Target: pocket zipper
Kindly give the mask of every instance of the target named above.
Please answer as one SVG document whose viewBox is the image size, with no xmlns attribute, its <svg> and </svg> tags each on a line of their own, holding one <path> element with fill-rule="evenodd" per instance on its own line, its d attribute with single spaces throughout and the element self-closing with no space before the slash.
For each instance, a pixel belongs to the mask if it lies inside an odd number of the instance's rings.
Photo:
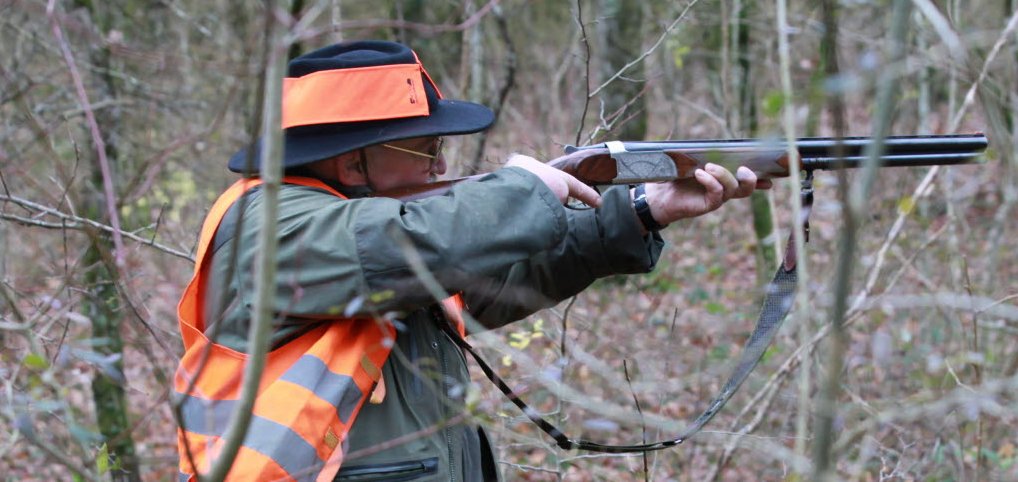
<svg viewBox="0 0 1018 482">
<path fill-rule="evenodd" d="M 404 480 L 410 480 L 420 475 L 435 473 L 438 468 L 438 457 L 415 461 L 349 466 L 343 466 L 340 470 L 336 480 L 382 480 L 375 477 L 385 477 L 385 480 L 397 481 Z"/>
</svg>

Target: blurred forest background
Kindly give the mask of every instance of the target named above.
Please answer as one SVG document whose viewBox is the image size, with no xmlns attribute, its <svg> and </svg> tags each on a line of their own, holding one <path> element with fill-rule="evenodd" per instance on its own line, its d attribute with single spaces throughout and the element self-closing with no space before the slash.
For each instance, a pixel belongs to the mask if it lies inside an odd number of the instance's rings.
<svg viewBox="0 0 1018 482">
<path fill-rule="evenodd" d="M 507 480 L 807 480 L 828 465 L 835 480 L 1018 480 L 1018 253 L 1016 161 L 1018 150 L 1018 0 L 533 0 L 295 0 L 275 5 L 288 28 L 292 56 L 340 39 L 385 38 L 412 44 L 447 97 L 475 100 L 496 108 L 499 121 L 489 133 L 447 142 L 452 175 L 495 169 L 513 150 L 550 160 L 566 145 L 618 140 L 833 135 L 839 117 L 849 135 L 871 135 L 883 120 L 893 134 L 986 132 L 992 144 L 980 165 L 883 170 L 856 211 L 840 201 L 838 175 L 819 174 L 803 294 L 774 344 L 740 393 L 702 433 L 679 447 L 639 457 L 560 451 L 481 376 L 475 377 L 470 407 L 493 432 Z M 228 156 L 255 134 L 261 112 L 268 2 L 245 0 L 0 0 L 0 478 L 7 480 L 176 480 L 176 450 L 168 387 L 181 349 L 174 308 L 192 269 L 192 251 L 205 210 L 234 177 L 225 167 Z M 797 188 L 782 180 L 772 191 L 666 230 L 669 248 L 656 271 L 646 276 L 604 280 L 573 301 L 474 340 L 527 400 L 574 436 L 626 444 L 670 438 L 692 419 L 718 389 L 752 326 L 777 247 L 785 243 Z M 837 264 L 848 212 L 859 221 L 850 263 Z M 838 298 L 847 300 L 844 332 L 830 329 Z M 828 396 L 833 396 L 834 417 L 817 417 Z M 836 294 L 836 278 L 848 273 L 847 293 Z M 838 97 L 845 99 L 843 116 L 831 107 Z"/>
</svg>

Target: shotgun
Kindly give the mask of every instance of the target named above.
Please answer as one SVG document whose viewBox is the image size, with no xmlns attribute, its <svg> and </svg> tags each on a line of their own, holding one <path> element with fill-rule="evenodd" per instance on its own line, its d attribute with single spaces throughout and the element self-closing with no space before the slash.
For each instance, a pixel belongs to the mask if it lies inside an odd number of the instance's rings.
<svg viewBox="0 0 1018 482">
<path fill-rule="evenodd" d="M 664 181 L 692 177 L 694 171 L 712 161 L 733 171 L 740 166 L 749 167 L 761 179 L 781 178 L 790 175 L 787 144 L 779 140 L 745 139 L 737 140 L 631 142 L 612 141 L 585 147 L 567 147 L 565 155 L 550 161 L 549 165 L 569 173 L 589 185 L 626 184 Z M 790 236 L 784 258 L 767 288 L 761 310 L 752 333 L 739 354 L 737 363 L 722 387 L 693 422 L 677 435 L 661 441 L 631 445 L 607 445 L 587 440 L 570 438 L 528 406 L 487 364 L 472 346 L 446 324 L 442 324 L 452 340 L 473 356 L 483 371 L 503 393 L 564 450 L 577 449 L 605 453 L 639 453 L 666 449 L 680 444 L 700 431 L 726 404 L 762 358 L 792 306 L 798 281 L 795 245 Z M 984 134 L 975 135 L 893 136 L 877 141 L 865 137 L 835 138 L 805 138 L 796 140 L 794 148 L 801 160 L 801 170 L 806 171 L 801 190 L 804 211 L 799 223 L 808 234 L 808 218 L 813 199 L 811 171 L 860 167 L 869 157 L 878 156 L 882 166 L 892 167 L 966 164 L 975 161 L 988 146 Z M 432 183 L 421 187 L 375 194 L 409 201 L 444 193 L 458 182 L 481 177 L 481 175 Z"/>
<path fill-rule="evenodd" d="M 785 141 L 776 139 L 738 139 L 734 140 L 691 140 L 627 142 L 613 141 L 582 147 L 566 146 L 566 154 L 547 163 L 572 175 L 588 185 L 634 184 L 667 181 L 691 177 L 696 169 L 704 167 L 708 162 L 718 164 L 734 172 L 737 167 L 745 166 L 755 172 L 759 179 L 781 178 L 789 175 L 788 149 Z M 971 163 L 980 158 L 988 143 L 984 134 L 957 134 L 922 136 L 889 136 L 879 143 L 868 137 L 826 138 L 822 137 L 796 139 L 794 147 L 799 156 L 801 169 L 806 172 L 844 168 L 857 168 L 875 152 L 880 158 L 880 165 L 884 167 L 951 165 Z M 426 185 L 380 192 L 374 195 L 409 201 L 445 193 L 456 183 L 484 176 L 480 174 L 472 176 L 435 182 Z"/>
</svg>

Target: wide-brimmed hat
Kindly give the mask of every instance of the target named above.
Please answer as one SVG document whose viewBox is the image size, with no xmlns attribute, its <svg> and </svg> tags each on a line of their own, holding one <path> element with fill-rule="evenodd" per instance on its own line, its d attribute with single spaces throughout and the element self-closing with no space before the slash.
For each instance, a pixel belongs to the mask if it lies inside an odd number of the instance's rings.
<svg viewBox="0 0 1018 482">
<path fill-rule="evenodd" d="M 356 41 L 336 44 L 307 53 L 288 62 L 288 77 L 284 79 L 282 110 L 284 134 L 284 168 L 290 168 L 325 159 L 372 145 L 403 139 L 475 133 L 488 128 L 494 120 L 493 112 L 485 106 L 470 102 L 443 99 L 440 92 L 412 50 L 399 43 L 384 41 Z M 231 156 L 229 167 L 230 171 L 254 174 L 259 170 L 261 140 Z"/>
</svg>

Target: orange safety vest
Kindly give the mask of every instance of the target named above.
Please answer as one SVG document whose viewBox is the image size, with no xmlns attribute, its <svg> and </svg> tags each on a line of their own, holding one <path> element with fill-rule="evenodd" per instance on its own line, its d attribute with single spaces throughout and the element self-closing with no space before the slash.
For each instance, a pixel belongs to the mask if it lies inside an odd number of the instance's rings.
<svg viewBox="0 0 1018 482">
<path fill-rule="evenodd" d="M 384 391 L 384 383 L 379 383 L 381 371 L 394 343 L 396 331 L 391 321 L 366 318 L 338 318 L 333 322 L 324 324 L 268 353 L 247 435 L 227 476 L 227 480 L 303 480 L 331 481 L 339 470 L 343 457 L 342 445 L 361 407 L 377 385 Z M 175 375 L 175 390 L 181 402 L 181 417 L 178 438 L 180 480 L 194 480 L 195 471 L 206 472 L 222 445 L 222 436 L 239 396 L 247 355 L 210 341 L 205 335 L 204 300 L 211 255 L 208 249 L 227 210 L 246 191 L 262 183 L 261 179 L 241 179 L 219 197 L 205 219 L 198 244 L 194 276 L 186 288 L 178 306 L 178 321 L 185 350 Z M 465 333 L 462 299 L 457 295 L 443 301 L 442 306 L 462 337 Z M 282 182 L 318 188 L 344 199 L 341 194 L 318 180 L 287 176 Z"/>
</svg>

